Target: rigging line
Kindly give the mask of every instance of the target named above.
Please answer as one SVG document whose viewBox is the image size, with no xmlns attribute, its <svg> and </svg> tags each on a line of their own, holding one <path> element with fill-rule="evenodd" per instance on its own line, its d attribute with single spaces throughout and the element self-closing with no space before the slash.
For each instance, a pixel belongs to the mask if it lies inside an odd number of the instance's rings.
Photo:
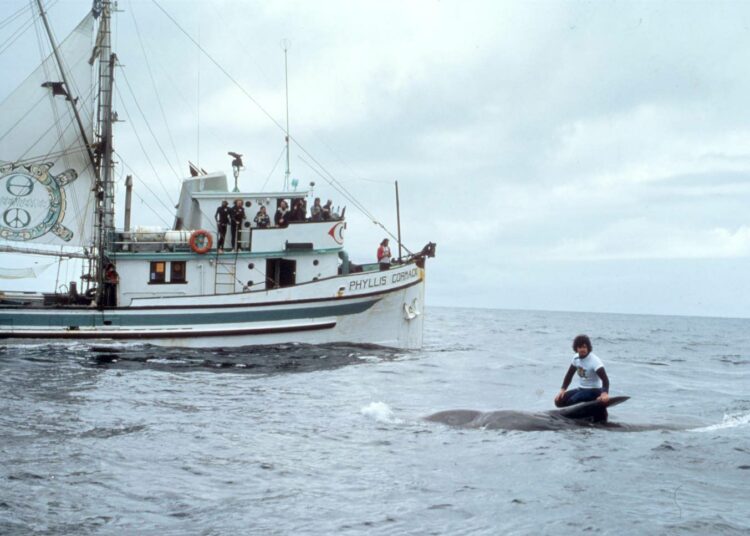
<svg viewBox="0 0 750 536">
<path fill-rule="evenodd" d="M 392 238 L 404 248 L 410 255 L 414 253 L 400 241 L 396 235 L 384 225 L 374 217 L 361 207 L 357 207 L 367 216 L 371 219 L 372 223 L 379 227 Z M 309 166 L 311 170 L 325 180 L 328 180 L 320 171 L 316 169 L 301 157 L 299 159 Z M 329 182 L 329 183 L 346 198 L 346 195 L 343 194 L 335 184 Z M 348 199 L 354 203 L 357 203 L 356 199 Z"/>
<path fill-rule="evenodd" d="M 301 161 L 308 165 L 311 169 L 327 182 L 347 200 L 353 203 L 355 207 L 359 209 L 362 213 L 373 221 L 373 223 L 378 224 L 377 218 L 373 215 L 355 198 L 348 193 L 338 181 L 331 180 L 322 173 L 326 171 L 317 161 L 315 163 L 323 170 L 321 171 L 317 169 L 303 158 L 299 157 Z"/>
<path fill-rule="evenodd" d="M 269 174 L 266 179 L 261 188 L 261 193 L 265 188 L 268 182 L 275 171 L 281 159 L 284 155 L 286 151 L 286 147 L 283 147 L 281 152 Z"/>
<path fill-rule="evenodd" d="M 244 59 L 251 61 L 256 71 L 261 74 L 268 86 L 272 85 L 277 81 L 272 79 L 265 71 L 259 62 L 253 57 L 254 51 L 257 48 L 248 46 L 242 39 L 242 34 L 235 32 L 231 36 L 239 46 Z M 216 2 L 209 2 L 204 4 L 212 8 L 217 19 L 221 19 L 225 16 L 220 12 Z"/>
<path fill-rule="evenodd" d="M 140 201 L 160 219 L 165 226 L 169 226 L 170 225 L 162 216 L 160 212 L 159 212 L 151 206 L 149 204 L 142 196 L 135 191 L 132 191 L 135 195 Z"/>
<path fill-rule="evenodd" d="M 42 93 L 42 96 L 31 106 L 21 118 L 12 125 L 9 128 L 5 133 L 0 136 L 0 141 L 3 141 L 19 124 L 25 120 L 27 116 L 31 114 L 42 101 L 46 99 L 47 95 Z"/>
<path fill-rule="evenodd" d="M 2 43 L 0 43 L 0 53 L 3 53 L 28 31 L 28 29 L 34 26 L 35 19 L 33 16 L 28 20 L 21 26 L 17 29 Z"/>
<path fill-rule="evenodd" d="M 136 97 L 130 84 L 124 69 L 121 68 L 120 71 L 122 74 L 132 98 L 146 125 L 158 148 L 167 164 L 174 174 L 178 181 L 182 178 L 179 175 L 172 165 L 167 156 L 152 128 Z"/>
<path fill-rule="evenodd" d="M 66 126 L 60 131 L 59 129 L 60 123 L 63 119 L 63 116 L 60 116 L 52 125 L 39 136 L 34 143 L 27 148 L 20 156 L 21 160 L 22 159 L 27 156 L 34 148 L 38 144 L 50 133 L 53 129 L 58 128 L 59 137 L 58 142 L 62 140 L 62 137 L 69 128 L 69 127 L 75 123 L 75 118 L 67 118 L 68 122 Z"/>
<path fill-rule="evenodd" d="M 20 17 L 24 12 L 32 10 L 32 6 L 30 4 L 29 6 L 20 8 L 18 10 L 1 21 L 0 22 L 0 29 L 1 29 L 12 22 L 16 19 Z"/>
<path fill-rule="evenodd" d="M 35 71 L 33 71 L 26 76 L 26 78 L 16 87 L 26 84 L 26 82 L 33 78 Z M 40 63 L 40 66 L 47 60 L 50 54 L 46 54 L 46 55 L 42 52 L 43 57 Z M 12 96 L 12 92 L 11 94 L 6 96 L 1 102 L 0 100 L 0 106 L 4 105 L 7 100 Z M 31 25 L 35 25 L 36 19 L 31 21 Z M 44 42 L 44 39 L 39 39 L 40 42 Z"/>
<path fill-rule="evenodd" d="M 171 213 L 174 209 L 169 207 L 162 201 L 161 197 L 156 195 L 154 191 L 150 188 L 148 184 L 145 180 L 140 178 L 140 177 L 130 165 L 126 163 L 121 154 L 116 151 L 113 152 L 120 158 L 120 161 L 123 166 L 128 168 L 130 173 L 143 184 L 146 188 L 162 206 L 167 212 Z M 161 214 L 157 213 L 160 217 L 161 219 Z"/>
<path fill-rule="evenodd" d="M 120 102 L 127 118 L 132 127 L 133 133 L 134 133 L 143 153 L 152 170 L 157 181 L 165 192 L 167 199 L 171 198 L 171 194 L 167 190 L 147 152 L 139 134 L 131 118 L 124 100 L 120 94 Z"/>
<path fill-rule="evenodd" d="M 151 0 L 173 23 L 217 68 L 232 82 L 237 86 L 240 91 L 254 103 L 268 119 L 272 121 L 280 130 L 285 131 L 284 127 L 253 97 L 252 97 L 236 79 L 214 59 L 212 55 L 207 52 L 174 18 L 161 6 L 157 0 Z"/>
<path fill-rule="evenodd" d="M 349 200 L 344 192 L 342 192 L 338 186 L 330 181 L 322 172 L 317 169 L 302 157 L 298 158 L 304 163 L 315 173 L 321 178 L 328 183 L 339 193 L 347 200 Z M 351 202 L 356 203 L 355 200 Z M 374 224 L 378 222 L 373 221 Z"/>
<path fill-rule="evenodd" d="M 76 154 L 83 152 L 80 148 L 75 149 L 68 149 L 61 151 L 50 152 L 43 156 L 36 156 L 26 159 L 21 159 L 13 161 L 0 160 L 0 164 L 12 164 L 15 166 L 24 166 L 28 164 L 36 163 L 50 159 L 56 159 L 65 156 L 65 155 Z M 89 164 L 88 163 L 86 169 L 91 165 Z"/>
<path fill-rule="evenodd" d="M 298 142 L 292 137 L 290 137 L 297 147 L 317 165 L 319 169 L 323 171 L 328 177 L 327 182 L 332 185 L 335 183 L 340 189 L 339 191 L 358 208 L 367 216 L 374 220 L 376 219 L 346 188 L 343 184 L 334 177 L 332 173 L 309 152 Z"/>
<path fill-rule="evenodd" d="M 171 146 L 174 152 L 178 165 L 181 160 L 175 144 L 173 137 L 159 93 L 148 57 L 134 11 L 132 5 L 132 1 L 129 0 L 128 5 L 129 3 L 130 12 L 136 32 L 136 33 L 151 81 L 154 92 L 156 96 L 159 107 L 165 126 L 167 130 Z"/>
<path fill-rule="evenodd" d="M 245 90 L 243 86 L 206 51 L 160 4 L 157 0 L 151 0 L 192 43 L 248 98 L 253 102 L 270 121 L 282 131 L 286 133 L 284 126 L 280 123 L 251 95 Z M 326 179 L 332 185 L 331 181 L 336 182 L 342 189 L 346 198 L 356 205 L 354 206 L 361 211 L 376 222 L 375 218 L 367 210 L 363 210 L 363 206 L 354 197 L 319 161 L 296 140 L 293 136 L 289 135 L 289 138 L 299 150 L 309 157 L 313 161 L 330 177 L 330 180 Z"/>
<path fill-rule="evenodd" d="M 65 114 L 61 114 L 47 130 L 42 133 L 32 145 L 28 147 L 26 151 L 20 155 L 21 158 L 25 157 L 28 153 L 32 151 L 34 147 L 44 139 L 53 129 L 58 128 L 60 122 L 65 119 Z M 75 116 L 68 109 L 68 117 L 69 121 L 67 126 L 62 131 L 59 135 L 58 142 L 53 145 L 53 149 L 62 140 L 65 133 L 76 120 Z M 87 152 L 91 150 L 84 144 L 79 144 Z M 42 100 L 47 96 L 45 95 Z"/>
<path fill-rule="evenodd" d="M 325 147 L 336 159 L 340 164 L 348 168 L 351 173 L 350 178 L 354 180 L 390 185 L 393 183 L 387 180 L 371 179 L 366 179 L 362 177 L 352 176 L 357 174 L 353 168 L 339 156 L 335 150 L 331 147 L 321 135 L 317 134 L 315 130 L 313 130 L 312 133 Z"/>
</svg>

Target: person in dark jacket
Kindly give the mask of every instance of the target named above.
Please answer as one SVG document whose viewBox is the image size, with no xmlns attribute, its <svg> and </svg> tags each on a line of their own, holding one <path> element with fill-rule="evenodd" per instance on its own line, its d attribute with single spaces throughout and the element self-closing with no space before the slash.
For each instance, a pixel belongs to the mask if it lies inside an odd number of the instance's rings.
<svg viewBox="0 0 750 536">
<path fill-rule="evenodd" d="M 230 219 L 230 212 L 231 210 L 228 205 L 228 201 L 225 200 L 221 202 L 221 206 L 217 208 L 215 215 L 215 220 L 217 224 L 218 238 L 218 242 L 217 246 L 219 252 L 223 252 L 224 248 L 226 232 Z"/>
<path fill-rule="evenodd" d="M 324 206 L 322 207 L 321 212 L 322 220 L 326 221 L 331 219 L 332 215 L 332 201 L 328 200 Z"/>
<path fill-rule="evenodd" d="M 242 227 L 242 223 L 246 218 L 243 204 L 241 199 L 236 199 L 234 202 L 234 206 L 230 209 L 231 227 L 231 244 L 233 250 L 241 250 L 240 246 L 239 233 Z"/>
<path fill-rule="evenodd" d="M 292 209 L 289 215 L 288 220 L 290 222 L 300 222 L 305 221 L 306 217 L 306 209 L 304 205 L 304 200 L 298 199 L 294 200 Z"/>
<path fill-rule="evenodd" d="M 313 207 L 311 209 L 311 220 L 317 222 L 322 220 L 322 209 L 321 202 L 320 198 L 315 198 Z"/>
<path fill-rule="evenodd" d="M 265 206 L 261 205 L 259 210 L 254 219 L 254 221 L 259 229 L 263 229 L 268 228 L 270 224 L 270 219 L 267 213 Z"/>
<path fill-rule="evenodd" d="M 288 217 L 289 215 L 288 206 L 285 200 L 283 200 L 280 202 L 274 217 L 274 224 L 278 227 L 286 227 L 288 224 Z"/>
</svg>

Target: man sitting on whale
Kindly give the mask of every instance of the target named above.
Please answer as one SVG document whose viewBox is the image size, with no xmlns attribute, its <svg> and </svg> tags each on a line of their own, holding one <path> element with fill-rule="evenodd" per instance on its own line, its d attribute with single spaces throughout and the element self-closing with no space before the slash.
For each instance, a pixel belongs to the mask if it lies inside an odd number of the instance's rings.
<svg viewBox="0 0 750 536">
<path fill-rule="evenodd" d="M 602 362 L 592 351 L 592 346 L 589 336 L 581 334 L 575 337 L 573 344 L 573 349 L 576 353 L 564 378 L 561 389 L 554 399 L 556 407 L 564 407 L 583 402 L 598 400 L 606 405 L 609 400 L 609 380 Z M 567 390 L 575 374 L 579 379 L 579 388 Z"/>
</svg>

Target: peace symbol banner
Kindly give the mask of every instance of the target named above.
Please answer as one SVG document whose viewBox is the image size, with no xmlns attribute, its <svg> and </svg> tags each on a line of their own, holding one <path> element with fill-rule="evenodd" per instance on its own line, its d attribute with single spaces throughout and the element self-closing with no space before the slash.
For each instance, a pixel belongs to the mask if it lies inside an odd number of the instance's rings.
<svg viewBox="0 0 750 536">
<path fill-rule="evenodd" d="M 61 44 L 58 49 L 66 66 L 69 95 L 60 90 L 62 77 L 55 60 L 51 55 L 0 103 L 0 241 L 76 246 L 90 246 L 92 241 L 95 207 L 92 166 L 73 111 L 73 102 L 81 116 L 89 140 L 93 140 L 94 78 L 89 60 L 91 53 L 94 19 L 89 14 Z"/>
</svg>

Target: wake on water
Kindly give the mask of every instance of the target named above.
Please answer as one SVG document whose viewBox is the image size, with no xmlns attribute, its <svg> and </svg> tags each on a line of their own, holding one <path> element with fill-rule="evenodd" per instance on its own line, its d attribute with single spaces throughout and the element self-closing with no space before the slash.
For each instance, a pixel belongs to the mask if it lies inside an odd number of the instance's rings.
<svg viewBox="0 0 750 536">
<path fill-rule="evenodd" d="M 737 413 L 735 414 L 730 414 L 724 415 L 722 422 L 704 427 L 692 428 L 688 431 L 701 432 L 709 432 L 728 429 L 745 427 L 750 425 L 750 413 Z"/>
</svg>

